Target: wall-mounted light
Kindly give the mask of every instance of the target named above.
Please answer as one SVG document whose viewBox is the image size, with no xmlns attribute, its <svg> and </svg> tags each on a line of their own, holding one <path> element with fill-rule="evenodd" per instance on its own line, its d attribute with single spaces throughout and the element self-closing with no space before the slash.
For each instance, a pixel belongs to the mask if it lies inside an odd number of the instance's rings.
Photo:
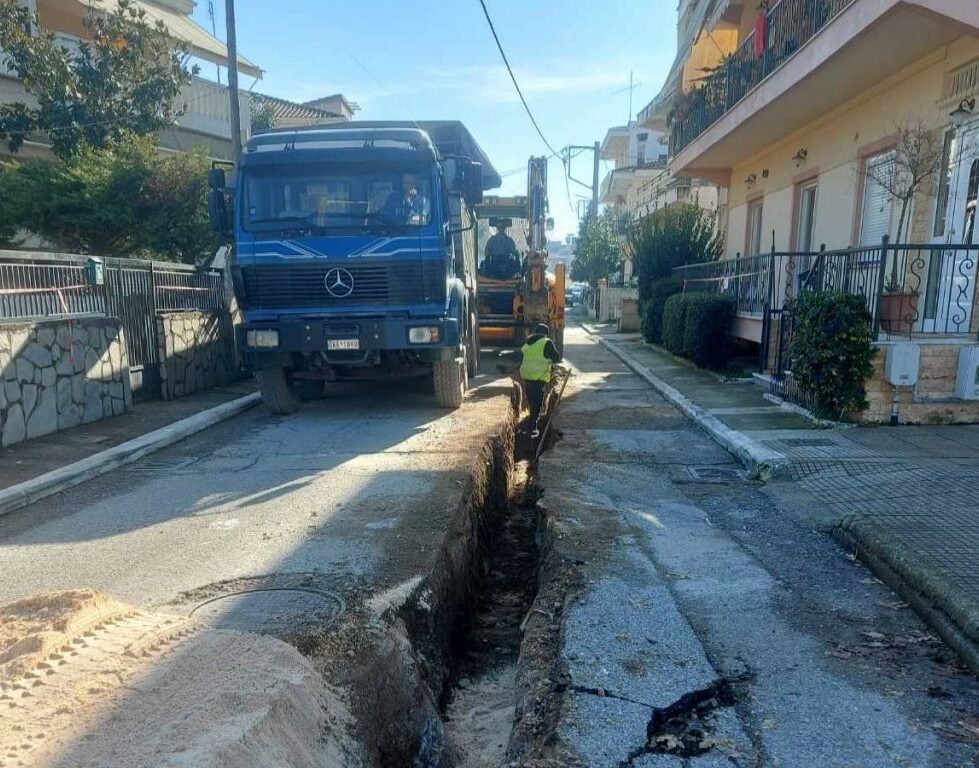
<svg viewBox="0 0 979 768">
<path fill-rule="evenodd" d="M 757 180 L 757 174 L 753 173 L 749 173 L 746 177 L 744 181 L 745 185 L 750 188 L 754 186 Z"/>
<path fill-rule="evenodd" d="M 791 158 L 797 167 L 801 167 L 806 161 L 808 156 L 808 148 L 800 148 Z"/>
<path fill-rule="evenodd" d="M 976 105 L 976 98 L 962 100 L 956 108 L 950 114 L 950 120 L 953 127 L 957 129 L 963 126 L 973 115 Z"/>
</svg>

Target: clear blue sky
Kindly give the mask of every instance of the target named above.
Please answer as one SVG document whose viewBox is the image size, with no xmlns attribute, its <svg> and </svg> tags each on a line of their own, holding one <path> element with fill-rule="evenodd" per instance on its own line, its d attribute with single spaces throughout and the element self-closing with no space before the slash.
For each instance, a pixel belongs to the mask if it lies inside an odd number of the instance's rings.
<svg viewBox="0 0 979 768">
<path fill-rule="evenodd" d="M 300 102 L 339 92 L 362 106 L 362 119 L 460 119 L 469 127 L 500 172 L 520 170 L 504 179 L 503 195 L 525 191 L 527 158 L 547 152 L 523 110 L 503 66 L 477 0 L 356 0 L 236 0 L 239 52 L 266 70 L 254 90 Z M 487 4 L 517 78 L 548 141 L 558 150 L 566 144 L 589 144 L 603 138 L 608 126 L 625 124 L 629 107 L 628 85 L 630 69 L 641 84 L 633 94 L 633 113 L 659 91 L 675 53 L 676 0 L 487 0 Z M 569 207 L 560 161 L 550 161 L 550 208 L 557 225 L 551 237 L 559 238 L 576 229 L 576 217 Z M 590 153 L 577 159 L 573 172 L 578 178 L 591 182 Z M 210 30 L 206 0 L 199 0 L 194 19 Z M 219 37 L 224 38 L 224 0 L 214 0 Z M 589 193 L 571 182 L 571 196 Z M 214 67 L 206 67 L 202 74 L 213 79 Z M 253 78 L 244 77 L 241 86 L 250 87 Z"/>
</svg>

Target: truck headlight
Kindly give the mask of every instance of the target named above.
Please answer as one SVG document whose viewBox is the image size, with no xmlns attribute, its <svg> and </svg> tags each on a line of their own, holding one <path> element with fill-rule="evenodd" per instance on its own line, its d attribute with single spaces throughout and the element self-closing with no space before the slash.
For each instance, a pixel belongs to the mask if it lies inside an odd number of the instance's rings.
<svg viewBox="0 0 979 768">
<path fill-rule="evenodd" d="M 414 327 L 410 328 L 408 334 L 409 342 L 417 344 L 436 343 L 440 341 L 440 330 L 438 326 L 430 327 Z"/>
<path fill-rule="evenodd" d="M 257 348 L 274 348 L 279 346 L 279 332 L 276 330 L 248 330 L 246 336 L 246 343 L 248 347 Z"/>
</svg>

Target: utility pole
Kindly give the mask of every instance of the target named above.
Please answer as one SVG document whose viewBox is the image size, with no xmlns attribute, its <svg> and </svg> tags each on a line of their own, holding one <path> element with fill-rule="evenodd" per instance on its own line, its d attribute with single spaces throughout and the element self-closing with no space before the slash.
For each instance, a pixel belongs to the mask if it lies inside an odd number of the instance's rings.
<svg viewBox="0 0 979 768">
<path fill-rule="evenodd" d="M 592 218 L 596 218 L 598 214 L 599 180 L 600 162 L 600 141 L 594 141 L 593 168 L 592 199 L 590 214 Z"/>
<path fill-rule="evenodd" d="M 241 123 L 238 78 L 236 32 L 234 0 L 225 0 L 228 61 L 228 78 L 230 102 L 231 127 L 233 154 L 235 165 L 239 162 L 241 154 Z"/>
</svg>

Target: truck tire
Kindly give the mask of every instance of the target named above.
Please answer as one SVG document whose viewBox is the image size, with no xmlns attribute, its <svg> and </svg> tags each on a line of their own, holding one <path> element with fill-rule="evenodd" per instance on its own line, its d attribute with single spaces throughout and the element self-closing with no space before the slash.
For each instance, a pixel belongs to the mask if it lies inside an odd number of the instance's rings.
<svg viewBox="0 0 979 768">
<path fill-rule="evenodd" d="M 292 389 L 284 368 L 279 368 L 260 370 L 256 372 L 256 378 L 265 404 L 273 414 L 281 415 L 293 413 L 299 407 L 299 402 Z"/>
<path fill-rule="evenodd" d="M 455 359 L 435 361 L 433 368 L 433 379 L 436 403 L 441 407 L 456 410 L 461 407 L 468 384 L 468 363 L 466 359 L 461 363 Z"/>
</svg>

